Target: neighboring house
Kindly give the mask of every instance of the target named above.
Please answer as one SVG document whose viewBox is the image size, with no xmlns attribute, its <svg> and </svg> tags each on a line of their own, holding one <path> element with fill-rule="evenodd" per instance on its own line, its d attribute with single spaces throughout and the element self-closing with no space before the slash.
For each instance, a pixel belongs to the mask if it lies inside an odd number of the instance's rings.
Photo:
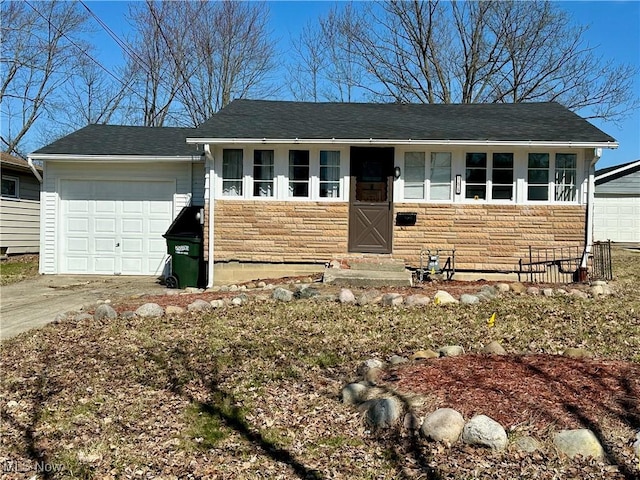
<svg viewBox="0 0 640 480">
<path fill-rule="evenodd" d="M 229 262 L 238 262 L 256 273 L 260 264 L 284 266 L 292 273 L 307 265 L 321 266 L 333 259 L 352 255 L 394 257 L 416 267 L 422 247 L 456 249 L 456 269 L 479 271 L 515 271 L 530 246 L 585 245 L 588 234 L 594 166 L 604 148 L 617 148 L 616 140 L 557 103 L 451 105 L 349 104 L 236 100 L 196 129 L 89 126 L 35 152 L 30 157 L 45 161 L 41 273 L 90 273 L 157 274 L 162 271 L 163 230 L 185 204 L 204 204 L 204 244 L 210 285 Z M 162 213 L 153 228 L 146 226 L 152 204 Z M 153 255 L 143 245 L 154 243 Z"/>
<path fill-rule="evenodd" d="M 40 211 L 40 184 L 42 168 L 30 164 L 23 159 L 8 154 L 0 151 L 1 192 L 0 203 L 0 256 L 30 253 L 38 253 L 40 244 L 39 239 Z"/>
<path fill-rule="evenodd" d="M 622 243 L 640 243 L 640 159 L 636 161 L 599 170 L 595 174 L 594 228 L 594 240 L 599 241 L 609 240 Z"/>
</svg>

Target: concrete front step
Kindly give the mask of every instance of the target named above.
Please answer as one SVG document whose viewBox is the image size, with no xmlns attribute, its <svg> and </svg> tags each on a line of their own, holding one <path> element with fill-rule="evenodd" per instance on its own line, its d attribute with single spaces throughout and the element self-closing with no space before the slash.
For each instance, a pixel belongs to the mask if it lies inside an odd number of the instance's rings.
<svg viewBox="0 0 640 480">
<path fill-rule="evenodd" d="M 341 286 L 360 287 L 403 287 L 412 286 L 413 282 L 412 272 L 403 268 L 403 271 L 375 270 L 346 269 L 326 268 L 323 277 L 323 283 L 333 284 Z"/>
<path fill-rule="evenodd" d="M 380 255 L 375 255 L 377 256 L 366 257 L 343 257 L 337 259 L 342 266 L 354 270 L 388 271 L 401 272 L 405 270 L 405 261 L 402 259 L 387 257 Z"/>
</svg>

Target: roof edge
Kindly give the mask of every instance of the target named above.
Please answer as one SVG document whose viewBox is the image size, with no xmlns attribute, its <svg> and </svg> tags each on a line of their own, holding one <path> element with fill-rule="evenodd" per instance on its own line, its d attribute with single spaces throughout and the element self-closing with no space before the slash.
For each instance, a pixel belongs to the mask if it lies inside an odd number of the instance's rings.
<svg viewBox="0 0 640 480">
<path fill-rule="evenodd" d="M 33 160 L 50 161 L 67 161 L 72 162 L 79 161 L 96 162 L 100 161 L 123 162 L 170 162 L 174 161 L 183 162 L 193 162 L 196 158 L 200 161 L 202 154 L 198 153 L 190 156 L 163 156 L 141 155 L 88 155 L 66 154 L 43 154 L 33 153 L 29 155 Z"/>
<path fill-rule="evenodd" d="M 532 146 L 554 148 L 602 148 L 615 149 L 619 146 L 618 142 L 568 142 L 534 141 L 529 140 L 521 141 L 470 140 L 446 140 L 386 139 L 371 138 L 367 139 L 350 139 L 330 138 L 326 139 L 296 138 L 234 138 L 186 137 L 186 144 L 313 144 L 360 145 L 364 144 L 373 145 L 437 145 L 466 146 L 514 146 L 519 147 Z"/>
</svg>

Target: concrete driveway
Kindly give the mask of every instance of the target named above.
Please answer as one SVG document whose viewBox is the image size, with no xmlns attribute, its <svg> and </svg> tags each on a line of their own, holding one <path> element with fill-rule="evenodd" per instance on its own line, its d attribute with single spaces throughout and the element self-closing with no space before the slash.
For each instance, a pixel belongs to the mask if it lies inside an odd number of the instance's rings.
<svg viewBox="0 0 640 480">
<path fill-rule="evenodd" d="M 144 276 L 95 276 L 42 275 L 14 284 L 0 287 L 0 339 L 6 339 L 33 328 L 40 327 L 54 320 L 57 314 L 80 310 L 84 306 L 95 304 L 99 300 L 114 300 L 145 294 L 164 294 L 167 288 L 159 284 L 156 277 Z"/>
</svg>

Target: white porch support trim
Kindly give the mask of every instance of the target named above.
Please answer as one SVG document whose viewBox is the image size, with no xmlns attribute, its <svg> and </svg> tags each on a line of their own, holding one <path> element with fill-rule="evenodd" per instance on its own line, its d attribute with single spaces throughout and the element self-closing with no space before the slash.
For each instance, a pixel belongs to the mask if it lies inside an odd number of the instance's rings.
<svg viewBox="0 0 640 480">
<path fill-rule="evenodd" d="M 212 174 L 214 167 L 214 158 L 209 144 L 204 144 L 205 168 L 205 197 L 207 200 L 207 204 L 208 212 L 205 212 L 209 219 L 208 226 L 208 258 L 207 287 L 209 288 L 213 286 L 214 280 L 214 205 L 215 207 L 214 183 L 212 178 Z"/>
<path fill-rule="evenodd" d="M 592 251 L 593 246 L 594 224 L 594 219 L 595 183 L 595 165 L 602 155 L 602 148 L 595 148 L 593 151 L 593 157 L 590 163 L 589 161 L 588 174 L 587 199 L 587 208 L 585 249 L 581 263 L 581 267 L 587 267 L 588 258 Z"/>
</svg>

